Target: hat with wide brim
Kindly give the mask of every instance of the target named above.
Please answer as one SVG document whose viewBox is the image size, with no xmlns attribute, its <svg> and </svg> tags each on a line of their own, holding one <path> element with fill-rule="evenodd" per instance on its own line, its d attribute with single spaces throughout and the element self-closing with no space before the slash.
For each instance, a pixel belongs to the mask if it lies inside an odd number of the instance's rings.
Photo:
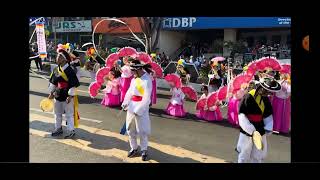
<svg viewBox="0 0 320 180">
<path fill-rule="evenodd" d="M 273 92 L 277 92 L 281 90 L 281 86 L 280 83 L 279 83 L 275 80 L 272 78 L 262 78 L 260 81 L 260 85 L 265 89 L 268 91 Z"/>
<path fill-rule="evenodd" d="M 133 70 L 139 69 L 143 68 L 145 64 L 139 60 L 137 59 L 133 59 L 135 60 L 130 61 L 130 69 Z"/>
</svg>

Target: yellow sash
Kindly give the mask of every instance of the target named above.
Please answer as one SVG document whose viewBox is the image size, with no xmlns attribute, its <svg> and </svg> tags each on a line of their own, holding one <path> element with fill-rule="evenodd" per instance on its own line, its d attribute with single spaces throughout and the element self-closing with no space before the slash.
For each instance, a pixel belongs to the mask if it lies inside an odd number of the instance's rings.
<svg viewBox="0 0 320 180">
<path fill-rule="evenodd" d="M 142 95 L 144 94 L 144 90 L 142 84 L 142 80 L 140 78 L 136 78 L 135 81 L 136 87 L 139 93 Z"/>
<path fill-rule="evenodd" d="M 263 98 L 259 95 L 258 95 L 255 100 L 257 104 L 262 112 L 263 115 L 265 107 L 264 105 L 264 103 L 265 102 L 261 101 L 261 98 Z M 248 93 L 250 94 L 254 97 L 256 91 L 255 90 L 255 89 L 252 90 Z M 260 100 L 261 102 L 261 103 L 260 105 Z"/>
<path fill-rule="evenodd" d="M 78 100 L 77 89 L 75 88 L 74 104 L 74 125 L 77 129 L 79 125 L 79 122 L 80 118 L 78 112 L 78 107 L 79 103 Z M 58 71 L 61 76 L 64 80 L 68 82 L 68 80 L 67 76 L 64 71 L 61 67 L 59 68 L 58 66 Z M 61 68 L 61 72 L 60 70 Z"/>
<path fill-rule="evenodd" d="M 68 82 L 68 79 L 63 69 L 62 68 L 63 67 L 58 67 L 58 71 L 61 76 L 64 80 Z M 61 69 L 61 72 L 60 70 Z"/>
</svg>

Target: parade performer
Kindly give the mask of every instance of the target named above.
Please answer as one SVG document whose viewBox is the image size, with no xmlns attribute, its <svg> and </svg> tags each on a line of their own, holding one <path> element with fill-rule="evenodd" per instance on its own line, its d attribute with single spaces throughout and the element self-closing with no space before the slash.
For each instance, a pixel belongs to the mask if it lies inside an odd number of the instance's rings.
<svg viewBox="0 0 320 180">
<path fill-rule="evenodd" d="M 100 69 L 100 65 L 96 59 L 96 57 L 95 59 L 96 53 L 93 47 L 91 47 L 87 49 L 86 54 L 88 58 L 89 56 L 89 60 L 85 63 L 85 69 L 90 72 L 91 78 L 91 82 L 94 82 L 96 78 L 96 72 Z"/>
<path fill-rule="evenodd" d="M 85 70 L 89 71 L 90 73 L 91 78 L 91 82 L 94 82 L 96 78 L 96 73 L 99 69 L 100 68 L 100 64 L 92 57 L 91 58 L 90 56 L 89 61 L 88 60 L 85 64 Z"/>
<path fill-rule="evenodd" d="M 148 155 L 147 151 L 148 145 L 148 136 L 151 132 L 151 128 L 149 114 L 149 108 L 150 100 L 152 89 L 152 82 L 148 73 L 144 70 L 145 66 L 138 60 L 131 60 L 130 67 L 134 75 L 134 79 L 131 80 L 130 86 L 125 96 L 122 106 L 123 109 L 127 109 L 126 126 L 127 132 L 129 136 L 129 141 L 131 149 L 128 153 L 128 157 L 134 157 L 138 152 L 137 136 L 139 135 L 140 139 L 140 144 L 142 155 L 142 160 L 144 161 L 148 160 Z"/>
<path fill-rule="evenodd" d="M 54 102 L 55 124 L 55 129 L 53 133 L 52 131 L 52 136 L 57 136 L 63 133 L 62 126 L 62 114 L 66 113 L 65 115 L 67 122 L 67 128 L 69 132 L 64 138 L 70 138 L 74 136 L 75 132 L 74 127 L 77 127 L 79 123 L 78 104 L 78 99 L 76 93 L 76 89 L 80 84 L 73 69 L 70 67 L 70 63 L 71 59 L 68 53 L 65 50 L 61 49 L 58 52 L 57 58 L 56 60 L 58 65 L 51 74 L 49 82 L 50 82 L 49 88 L 50 94 L 48 98 L 51 99 L 55 98 Z"/>
<path fill-rule="evenodd" d="M 129 61 L 128 57 L 123 57 L 124 66 L 122 67 L 121 68 L 121 81 L 120 79 L 121 85 L 121 92 L 120 99 L 122 103 L 123 101 L 125 96 L 128 89 L 129 89 L 132 78 L 133 80 L 133 75 L 130 69 L 129 62 Z"/>
<path fill-rule="evenodd" d="M 281 76 L 282 80 L 281 87 L 281 91 L 277 92 L 273 97 L 272 105 L 273 109 L 273 117 L 274 121 L 273 130 L 278 132 L 287 133 L 288 133 L 290 128 L 291 110 L 291 99 L 290 101 L 291 86 L 289 82 L 288 81 L 288 75 L 286 74 L 282 74 Z"/>
<path fill-rule="evenodd" d="M 221 121 L 223 119 L 222 116 L 219 106 L 219 102 L 217 102 L 217 104 L 213 106 L 208 108 L 207 105 L 206 105 L 198 110 L 197 109 L 196 115 L 199 119 L 203 119 L 207 121 Z M 208 86 L 204 85 L 203 86 L 201 89 L 201 90 L 203 93 L 199 100 L 200 102 L 201 100 L 202 99 L 206 99 L 208 96 Z"/>
<path fill-rule="evenodd" d="M 172 96 L 166 109 L 166 113 L 172 116 L 178 117 L 182 117 L 186 116 L 186 113 L 183 106 L 184 102 L 185 94 L 182 92 L 181 87 L 181 79 L 177 76 L 174 75 L 176 74 L 170 74 L 165 77 L 165 79 L 169 82 L 170 88 L 171 86 L 170 92 L 172 92 Z M 173 77 L 175 77 L 172 81 L 168 81 L 167 78 L 172 76 Z"/>
<path fill-rule="evenodd" d="M 222 83 L 222 77 L 223 79 L 222 73 L 220 69 L 218 69 L 218 64 L 219 63 L 215 62 L 210 61 L 211 64 L 210 64 L 212 68 L 213 76 L 211 77 L 209 77 L 209 93 L 214 92 L 218 90 Z"/>
<path fill-rule="evenodd" d="M 183 85 L 187 85 L 189 83 L 190 79 L 190 73 L 187 69 L 186 67 L 185 69 L 185 61 L 181 59 L 178 62 L 178 64 L 176 68 L 177 72 L 177 73 L 180 77 Z"/>
<path fill-rule="evenodd" d="M 106 86 L 106 88 L 102 91 L 106 93 L 105 94 L 104 98 L 102 100 L 101 104 L 104 106 L 112 107 L 119 106 L 121 105 L 120 98 L 120 89 L 119 91 L 120 86 L 120 82 L 119 78 L 121 73 L 119 72 L 121 71 L 117 71 L 116 68 L 112 68 L 109 72 L 108 76 L 105 76 Z"/>
<path fill-rule="evenodd" d="M 278 82 L 271 78 L 263 78 L 258 86 L 256 90 L 252 90 L 244 96 L 240 103 L 239 116 L 240 133 L 236 149 L 239 154 L 238 157 L 238 162 L 241 163 L 261 163 L 265 158 L 267 154 L 267 143 L 266 134 L 272 134 L 273 122 L 271 101 L 270 103 L 268 96 L 275 92 L 279 91 L 281 89 L 281 85 Z M 262 144 L 260 151 L 253 142 L 254 138 L 254 134 L 261 134 L 260 144 Z"/>
</svg>

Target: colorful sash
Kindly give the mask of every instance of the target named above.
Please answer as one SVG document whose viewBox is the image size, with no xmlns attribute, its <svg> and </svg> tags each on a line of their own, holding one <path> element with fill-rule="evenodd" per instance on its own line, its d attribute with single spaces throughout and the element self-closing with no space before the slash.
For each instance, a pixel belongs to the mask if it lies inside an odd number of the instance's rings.
<svg viewBox="0 0 320 180">
<path fill-rule="evenodd" d="M 262 97 L 259 95 L 255 98 L 255 100 L 260 109 L 263 115 L 265 108 L 263 100 L 262 102 L 261 99 Z M 248 93 L 250 94 L 254 97 L 256 91 L 255 90 L 255 89 L 252 90 Z"/>
<path fill-rule="evenodd" d="M 75 87 L 74 103 L 74 125 L 77 129 L 79 125 L 80 115 L 79 117 L 78 106 L 79 104 L 78 99 L 77 90 Z M 58 70 L 58 72 L 61 77 L 66 81 L 68 82 L 68 80 L 67 76 L 62 68 L 59 65 Z"/>
</svg>

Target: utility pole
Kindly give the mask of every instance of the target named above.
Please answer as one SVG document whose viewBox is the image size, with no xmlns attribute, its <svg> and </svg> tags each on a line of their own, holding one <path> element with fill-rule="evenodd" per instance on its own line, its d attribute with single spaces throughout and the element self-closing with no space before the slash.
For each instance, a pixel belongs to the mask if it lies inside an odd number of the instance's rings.
<svg viewBox="0 0 320 180">
<path fill-rule="evenodd" d="M 56 17 L 53 17 L 53 24 L 52 22 L 54 33 L 54 38 L 55 46 L 57 46 L 56 30 L 57 22 L 57 21 Z"/>
</svg>

